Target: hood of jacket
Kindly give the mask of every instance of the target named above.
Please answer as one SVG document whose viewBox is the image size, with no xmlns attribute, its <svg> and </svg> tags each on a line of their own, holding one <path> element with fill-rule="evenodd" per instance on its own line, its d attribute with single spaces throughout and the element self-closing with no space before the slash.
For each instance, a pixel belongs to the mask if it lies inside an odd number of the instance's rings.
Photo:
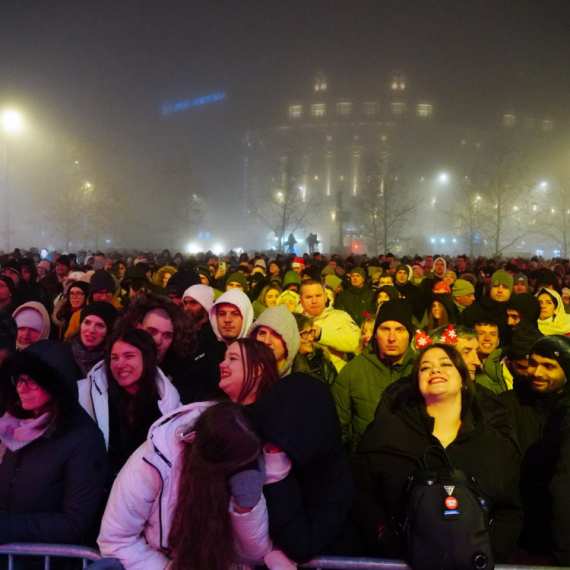
<svg viewBox="0 0 570 570">
<path fill-rule="evenodd" d="M 520 293 L 511 297 L 507 303 L 507 309 L 514 309 L 522 316 L 520 317 L 536 325 L 537 322 L 540 315 L 540 304 L 537 298 L 533 295 L 529 293 Z"/>
<path fill-rule="evenodd" d="M 294 359 L 299 349 L 300 343 L 300 338 L 297 323 L 293 315 L 286 306 L 282 305 L 277 307 L 269 307 L 262 313 L 254 324 L 250 328 L 247 336 L 250 338 L 255 338 L 257 328 L 264 326 L 274 331 L 281 337 L 286 350 L 286 359 L 279 370 L 279 375 L 282 377 L 289 373 Z"/>
<path fill-rule="evenodd" d="M 209 315 L 211 326 L 218 340 L 225 342 L 218 329 L 217 316 L 217 310 L 220 305 L 225 304 L 235 305 L 239 310 L 242 316 L 243 321 L 241 330 L 237 338 L 244 338 L 253 323 L 254 311 L 251 302 L 246 294 L 240 290 L 235 288 L 225 292 L 216 300 L 211 309 Z"/>
<path fill-rule="evenodd" d="M 34 301 L 30 301 L 19 306 L 14 312 L 12 316 L 16 319 L 17 315 L 26 309 L 32 309 L 36 311 L 40 314 L 42 321 L 42 328 L 40 331 L 40 335 L 37 340 L 45 340 L 49 338 L 50 330 L 50 318 L 46 309 L 41 303 Z"/>
</svg>

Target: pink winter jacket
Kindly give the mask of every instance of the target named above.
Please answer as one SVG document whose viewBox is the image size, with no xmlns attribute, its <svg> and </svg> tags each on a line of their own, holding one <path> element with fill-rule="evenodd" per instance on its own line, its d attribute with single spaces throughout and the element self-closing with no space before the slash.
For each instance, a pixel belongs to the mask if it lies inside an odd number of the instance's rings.
<svg viewBox="0 0 570 570">
<path fill-rule="evenodd" d="M 182 446 L 177 435 L 183 428 L 193 425 L 199 416 L 213 402 L 201 402 L 183 406 L 161 418 L 151 427 L 147 441 L 131 456 L 115 480 L 105 512 L 98 540 L 99 547 L 104 557 L 117 557 L 127 570 L 163 570 L 170 564 L 168 538 L 177 501 Z M 264 496 L 250 513 L 239 514 L 229 505 L 236 541 L 236 554 L 247 559 L 261 559 L 273 549 L 268 533 L 268 517 Z M 285 459 L 273 468 L 268 467 L 267 483 L 281 479 L 289 473 L 290 461 L 281 453 Z"/>
</svg>

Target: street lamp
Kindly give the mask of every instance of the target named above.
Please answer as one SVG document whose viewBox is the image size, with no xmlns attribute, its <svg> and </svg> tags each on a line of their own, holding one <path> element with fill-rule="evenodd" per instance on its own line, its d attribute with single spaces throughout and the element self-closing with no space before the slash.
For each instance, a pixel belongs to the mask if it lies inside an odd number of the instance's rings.
<svg viewBox="0 0 570 570">
<path fill-rule="evenodd" d="M 6 253 L 11 253 L 10 235 L 11 231 L 10 224 L 10 203 L 9 180 L 8 149 L 8 145 L 7 134 L 20 131 L 23 127 L 23 119 L 20 113 L 14 110 L 5 110 L 1 116 L 2 129 L 4 134 L 3 141 L 4 190 L 5 196 L 4 202 L 5 222 L 4 226 L 6 235 L 5 241 L 6 245 Z"/>
</svg>

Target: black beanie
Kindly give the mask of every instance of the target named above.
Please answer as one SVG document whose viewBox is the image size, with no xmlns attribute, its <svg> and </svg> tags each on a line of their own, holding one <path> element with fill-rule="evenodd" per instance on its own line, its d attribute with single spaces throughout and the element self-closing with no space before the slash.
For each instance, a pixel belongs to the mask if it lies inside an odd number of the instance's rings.
<svg viewBox="0 0 570 570">
<path fill-rule="evenodd" d="M 199 276 L 196 272 L 189 270 L 180 270 L 170 278 L 166 286 L 167 295 L 174 295 L 177 297 L 182 297 L 185 291 L 191 286 L 201 284 L 201 280 Z"/>
<path fill-rule="evenodd" d="M 380 293 L 380 292 L 384 292 L 389 296 L 390 300 L 395 300 L 400 299 L 400 294 L 398 290 L 397 290 L 395 286 L 385 285 L 381 287 L 380 287 L 377 292 Z"/>
<path fill-rule="evenodd" d="M 13 280 L 9 276 L 1 275 L 0 276 L 0 281 L 4 282 L 8 288 L 11 294 L 14 295 L 15 291 L 15 285 Z"/>
<path fill-rule="evenodd" d="M 90 315 L 95 315 L 103 320 L 107 328 L 107 333 L 111 332 L 115 321 L 118 316 L 118 311 L 112 304 L 102 301 L 98 301 L 89 304 L 81 310 L 80 323 L 82 323 L 85 318 Z"/>
<path fill-rule="evenodd" d="M 508 353 L 509 360 L 523 360 L 528 359 L 532 348 L 536 341 L 543 337 L 543 336 L 535 324 L 523 319 L 516 326 L 513 332 L 511 342 Z"/>
<path fill-rule="evenodd" d="M 0 350 L 8 350 L 13 351 L 16 347 L 16 340 L 18 331 L 15 319 L 9 314 L 0 310 Z"/>
<path fill-rule="evenodd" d="M 388 321 L 395 321 L 401 323 L 408 331 L 411 341 L 415 332 L 412 320 L 413 318 L 412 311 L 408 301 L 405 299 L 396 299 L 394 300 L 386 301 L 381 305 L 375 322 L 373 335 L 375 336 L 378 327 L 381 324 Z"/>
<path fill-rule="evenodd" d="M 565 374 L 567 379 L 570 379 L 570 338 L 560 335 L 551 335 L 544 337 L 535 342 L 530 351 L 530 354 L 537 354 L 543 357 L 555 360 L 560 364 Z"/>
<path fill-rule="evenodd" d="M 91 294 L 101 291 L 106 291 L 110 292 L 115 293 L 116 287 L 113 277 L 110 273 L 103 269 L 100 269 L 95 271 L 91 277 L 89 284 L 89 289 Z"/>
</svg>

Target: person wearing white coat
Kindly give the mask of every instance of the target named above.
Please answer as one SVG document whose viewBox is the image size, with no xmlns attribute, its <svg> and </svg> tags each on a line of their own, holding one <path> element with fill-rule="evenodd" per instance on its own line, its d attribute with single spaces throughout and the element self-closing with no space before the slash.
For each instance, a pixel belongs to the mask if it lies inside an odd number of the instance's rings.
<svg viewBox="0 0 570 570">
<path fill-rule="evenodd" d="M 114 484 L 102 522 L 98 543 L 102 556 L 116 559 L 128 570 L 162 570 L 173 565 L 177 554 L 169 543 L 179 497 L 179 485 L 183 485 L 185 471 L 193 467 L 190 459 L 197 456 L 186 454 L 188 445 L 203 445 L 206 419 L 195 427 L 198 418 L 208 409 L 208 423 L 213 426 L 216 421 L 209 418 L 217 416 L 219 426 L 223 421 L 224 429 L 236 443 L 239 438 L 251 438 L 251 431 L 243 425 L 247 423 L 246 410 L 239 405 L 229 402 L 218 403 L 202 402 L 183 406 L 158 421 L 151 427 L 147 441 L 133 454 L 119 474 Z M 274 549 L 268 534 L 268 519 L 265 501 L 261 491 L 263 485 L 279 481 L 286 477 L 290 469 L 290 462 L 283 452 L 264 452 L 265 476 L 262 469 L 254 505 L 246 512 L 236 506 L 239 502 L 230 475 L 231 499 L 228 507 L 235 541 L 234 551 L 237 556 L 247 559 L 264 559 L 269 568 L 289 570 L 296 566 L 279 551 Z M 212 500 L 205 489 L 204 501 Z M 215 441 L 216 448 L 228 449 Z M 258 445 L 260 450 L 261 442 L 256 434 Z"/>
<path fill-rule="evenodd" d="M 111 349 L 105 359 L 94 366 L 86 378 L 78 382 L 79 403 L 96 422 L 103 434 L 108 451 L 112 474 L 116 475 L 131 454 L 145 441 L 149 428 L 156 420 L 180 406 L 179 394 L 170 381 L 156 365 L 156 347 L 151 335 L 142 329 L 134 329 L 125 332 L 111 344 Z"/>
</svg>

